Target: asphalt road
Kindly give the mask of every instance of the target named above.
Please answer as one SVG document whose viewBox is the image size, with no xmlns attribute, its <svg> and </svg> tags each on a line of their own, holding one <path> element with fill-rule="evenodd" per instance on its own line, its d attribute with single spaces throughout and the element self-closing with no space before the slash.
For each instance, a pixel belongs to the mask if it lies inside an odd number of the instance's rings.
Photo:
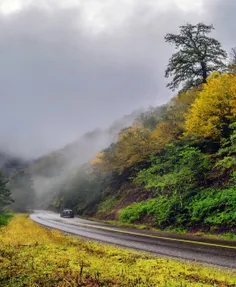
<svg viewBox="0 0 236 287">
<path fill-rule="evenodd" d="M 59 214 L 47 211 L 36 211 L 31 215 L 31 219 L 39 224 L 83 237 L 99 241 L 153 253 L 166 256 L 207 263 L 225 267 L 236 268 L 236 242 L 224 240 L 207 239 L 195 236 L 188 236 L 158 232 L 140 230 L 128 228 L 122 228 L 102 223 L 95 222 L 78 218 L 68 219 L 64 218 L 60 218 Z"/>
</svg>

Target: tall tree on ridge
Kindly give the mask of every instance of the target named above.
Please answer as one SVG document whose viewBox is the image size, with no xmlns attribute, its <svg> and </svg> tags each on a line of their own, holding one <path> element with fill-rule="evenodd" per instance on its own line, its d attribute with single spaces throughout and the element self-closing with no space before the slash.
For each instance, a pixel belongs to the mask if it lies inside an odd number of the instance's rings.
<svg viewBox="0 0 236 287">
<path fill-rule="evenodd" d="M 176 35 L 174 34 L 167 34 L 165 37 L 166 42 L 174 45 L 178 51 L 171 56 L 169 63 L 165 72 L 165 77 L 173 76 L 173 80 L 166 86 L 175 91 L 182 82 L 184 91 L 194 86 L 197 86 L 205 82 L 210 73 L 214 71 L 221 71 L 226 67 L 225 60 L 227 57 L 227 53 L 222 48 L 220 42 L 215 39 L 208 36 L 214 29 L 213 25 L 205 25 L 204 23 L 200 23 L 193 25 L 189 23 L 183 26 L 180 26 L 180 33 Z"/>
</svg>

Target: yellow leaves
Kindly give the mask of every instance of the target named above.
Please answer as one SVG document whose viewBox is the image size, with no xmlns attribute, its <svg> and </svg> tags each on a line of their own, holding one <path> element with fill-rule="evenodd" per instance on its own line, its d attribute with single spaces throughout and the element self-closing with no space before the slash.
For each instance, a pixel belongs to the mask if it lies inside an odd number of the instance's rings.
<svg viewBox="0 0 236 287">
<path fill-rule="evenodd" d="M 99 152 L 94 159 L 90 161 L 90 163 L 92 166 L 94 171 L 97 170 L 101 172 L 106 171 L 108 171 L 112 169 L 113 168 L 113 164 L 112 163 L 114 160 L 114 158 L 112 154 L 111 150 L 104 152 Z"/>
<path fill-rule="evenodd" d="M 116 156 L 116 163 L 118 167 L 122 170 L 127 167 L 129 167 L 147 158 L 150 151 L 150 131 L 142 126 L 134 125 L 121 134 L 118 140 L 115 152 Z"/>
<path fill-rule="evenodd" d="M 105 163 L 104 153 L 103 152 L 99 152 L 96 156 L 95 158 L 90 161 L 90 164 L 94 167 L 102 165 L 106 164 Z"/>
<path fill-rule="evenodd" d="M 166 114 L 162 117 L 155 129 L 151 131 L 143 126 L 136 124 L 123 130 L 120 134 L 116 144 L 99 154 L 91 163 L 95 167 L 102 171 L 107 170 L 118 169 L 122 172 L 125 169 L 135 165 L 140 162 L 147 160 L 151 155 L 156 153 L 163 149 L 169 142 L 182 138 L 184 131 L 186 135 L 194 134 L 200 137 L 209 137 L 218 140 L 227 133 L 228 124 L 236 120 L 236 75 L 213 73 L 208 79 L 208 83 L 191 89 L 185 93 L 181 93 L 176 97 L 172 99 L 168 106 Z"/>
<path fill-rule="evenodd" d="M 167 143 L 172 137 L 173 127 L 174 126 L 170 124 L 172 123 L 167 122 L 163 122 L 159 124 L 152 133 L 151 136 L 151 138 L 156 140 L 160 143 Z"/>
<path fill-rule="evenodd" d="M 117 143 L 112 147 L 109 148 L 104 151 L 97 154 L 96 158 L 91 161 L 92 166 L 100 171 L 106 171 L 110 170 L 114 168 L 118 169 L 122 172 L 126 168 L 128 168 L 149 158 L 151 155 L 156 153 L 162 149 L 172 140 L 178 138 L 179 129 L 176 124 L 170 122 L 161 122 L 152 132 L 144 127 L 140 125 L 135 125 L 122 131 L 119 136 Z"/>
<path fill-rule="evenodd" d="M 97 154 L 96 158 L 91 161 L 92 166 L 96 169 L 96 168 L 101 171 L 112 170 L 110 169 L 116 168 L 122 171 L 126 168 L 131 166 L 134 164 L 146 159 L 150 151 L 150 146 L 151 142 L 150 137 L 150 131 L 142 126 L 140 125 L 134 125 L 131 127 L 123 130 L 120 134 L 117 143 L 111 146 L 104 151 Z"/>
<path fill-rule="evenodd" d="M 229 123 L 236 120 L 236 76 L 228 74 L 221 75 L 217 74 L 213 74 L 208 80 L 207 84 L 205 84 L 203 89 L 200 93 L 198 98 L 195 101 L 186 117 L 186 134 L 194 134 L 201 137 L 209 137 L 217 140 L 223 135 L 225 131 L 228 127 Z"/>
<path fill-rule="evenodd" d="M 178 96 L 174 97 L 170 102 L 169 107 L 174 107 L 174 109 L 176 112 L 179 108 L 184 109 L 188 108 L 195 100 L 198 97 L 199 93 L 202 89 L 202 87 L 200 86 L 196 87 L 194 87 L 189 90 L 185 92 L 181 92 Z"/>
</svg>

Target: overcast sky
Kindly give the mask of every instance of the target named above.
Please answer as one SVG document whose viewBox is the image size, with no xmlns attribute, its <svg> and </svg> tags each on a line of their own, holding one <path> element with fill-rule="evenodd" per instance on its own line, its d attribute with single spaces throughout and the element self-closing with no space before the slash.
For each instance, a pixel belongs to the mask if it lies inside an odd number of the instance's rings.
<svg viewBox="0 0 236 287">
<path fill-rule="evenodd" d="M 76 139 L 84 133 L 98 127 L 107 127 L 116 119 L 136 109 L 165 103 L 172 95 L 165 87 L 167 82 L 164 76 L 165 67 L 173 50 L 164 41 L 165 33 L 178 31 L 178 26 L 187 22 L 196 23 L 202 21 L 208 24 L 214 24 L 216 31 L 214 36 L 221 41 L 226 50 L 236 46 L 235 22 L 236 0 L 230 0 L 84 0 L 0 0 L 0 108 L 0 149 L 6 149 L 25 157 L 34 157 L 59 148 Z"/>
</svg>

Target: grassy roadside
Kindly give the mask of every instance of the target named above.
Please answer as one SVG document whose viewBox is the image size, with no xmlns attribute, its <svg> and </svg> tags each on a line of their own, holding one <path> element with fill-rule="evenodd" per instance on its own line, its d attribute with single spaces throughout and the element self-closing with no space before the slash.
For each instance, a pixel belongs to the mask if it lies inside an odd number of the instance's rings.
<svg viewBox="0 0 236 287">
<path fill-rule="evenodd" d="M 144 224 L 140 224 L 124 223 L 120 221 L 116 220 L 102 220 L 92 217 L 93 218 L 83 217 L 82 218 L 93 221 L 103 223 L 107 223 L 115 226 L 122 227 L 134 228 L 142 230 L 149 230 L 153 231 L 166 233 L 181 234 L 195 236 L 197 236 L 212 239 L 220 239 L 231 240 L 236 241 L 236 234 L 231 233 L 227 233 L 215 234 L 203 232 L 197 231 L 199 232 L 189 232 L 185 230 L 175 229 L 165 230 L 165 231 L 154 228 Z"/>
<path fill-rule="evenodd" d="M 126 287 L 131 286 L 144 287 L 152 287 L 156 286 L 171 287 L 184 286 L 201 287 L 213 286 L 230 287 L 235 286 L 236 278 L 236 272 L 226 269 L 215 268 L 203 265 L 179 261 L 128 250 L 94 242 L 63 234 L 57 231 L 44 228 L 31 221 L 26 215 L 16 215 L 7 226 L 1 228 L 0 235 L 0 286 L 5 287 L 17 287 L 30 286 L 34 287 L 71 286 L 86 286 L 95 287 L 99 286 L 104 287 L 113 286 Z"/>
</svg>

